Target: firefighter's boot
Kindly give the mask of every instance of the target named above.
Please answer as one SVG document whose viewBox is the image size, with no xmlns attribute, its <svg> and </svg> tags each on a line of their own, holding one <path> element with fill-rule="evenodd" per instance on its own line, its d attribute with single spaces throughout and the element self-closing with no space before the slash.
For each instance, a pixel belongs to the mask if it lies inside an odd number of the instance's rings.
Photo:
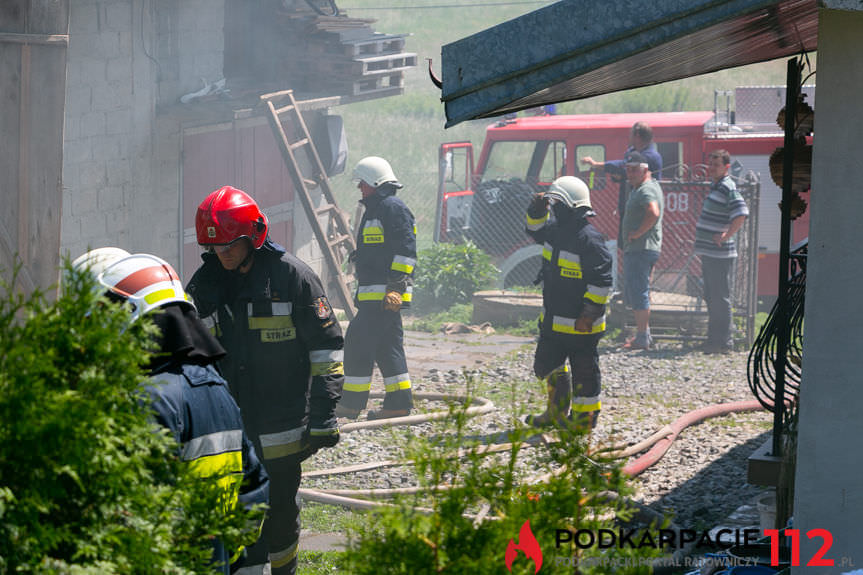
<svg viewBox="0 0 863 575">
<path fill-rule="evenodd" d="M 599 410 L 584 412 L 580 412 L 573 410 L 568 417 L 569 426 L 575 430 L 580 430 L 586 433 L 591 433 L 596 426 L 599 414 Z"/>
<path fill-rule="evenodd" d="M 564 426 L 569 413 L 570 403 L 572 395 L 571 375 L 569 371 L 557 370 L 547 377 L 548 402 L 546 411 L 541 414 L 527 416 L 525 420 L 527 424 L 537 428 L 544 428 L 557 425 Z"/>
</svg>

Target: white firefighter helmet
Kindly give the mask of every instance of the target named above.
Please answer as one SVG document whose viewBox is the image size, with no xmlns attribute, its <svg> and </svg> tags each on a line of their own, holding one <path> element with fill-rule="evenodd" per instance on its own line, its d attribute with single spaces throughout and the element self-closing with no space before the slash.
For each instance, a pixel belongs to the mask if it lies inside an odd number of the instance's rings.
<svg viewBox="0 0 863 575">
<path fill-rule="evenodd" d="M 559 200 L 569 207 L 573 208 L 586 207 L 591 208 L 590 193 L 588 186 L 579 178 L 572 176 L 564 176 L 555 180 L 549 187 L 545 195 Z"/>
<path fill-rule="evenodd" d="M 374 189 L 385 183 L 390 183 L 399 188 L 402 187 L 395 175 L 391 166 L 388 161 L 380 157 L 374 156 L 368 156 L 358 162 L 353 171 L 353 177 L 354 181 L 363 181 Z"/>
<path fill-rule="evenodd" d="M 92 274 L 94 278 L 101 274 L 104 269 L 116 261 L 132 255 L 128 252 L 120 248 L 114 247 L 103 247 L 88 251 L 77 258 L 71 263 L 74 269 L 82 272 L 87 271 Z"/>
<path fill-rule="evenodd" d="M 96 276 L 97 282 L 112 294 L 118 296 L 131 305 L 132 321 L 153 310 L 170 303 L 179 302 L 190 306 L 194 309 L 194 305 L 184 290 L 178 275 L 171 265 L 156 256 L 148 254 L 134 254 L 113 262 Z"/>
</svg>

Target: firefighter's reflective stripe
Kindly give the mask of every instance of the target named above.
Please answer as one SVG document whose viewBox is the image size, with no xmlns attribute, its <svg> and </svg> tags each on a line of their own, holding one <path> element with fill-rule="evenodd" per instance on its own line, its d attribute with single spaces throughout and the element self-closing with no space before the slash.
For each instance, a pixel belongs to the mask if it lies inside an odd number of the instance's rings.
<svg viewBox="0 0 863 575">
<path fill-rule="evenodd" d="M 558 265 L 561 269 L 560 274 L 563 277 L 578 279 L 582 278 L 582 274 L 581 259 L 579 255 L 574 253 L 563 250 L 560 250 L 558 258 Z"/>
<path fill-rule="evenodd" d="M 386 292 L 386 284 L 375 284 L 373 285 L 358 286 L 357 293 L 357 301 L 382 301 Z"/>
<path fill-rule="evenodd" d="M 285 566 L 298 556 L 298 542 L 295 543 L 281 550 L 269 553 L 269 558 L 272 568 L 279 568 Z"/>
<path fill-rule="evenodd" d="M 290 316 L 292 313 L 293 302 L 286 302 L 272 301 L 271 306 L 272 316 Z M 254 315 L 252 302 L 247 302 L 247 315 L 252 318 Z"/>
<path fill-rule="evenodd" d="M 527 224 L 527 229 L 532 231 L 536 231 L 542 228 L 549 219 L 549 213 L 547 210 L 545 214 L 542 218 L 532 218 L 529 214 L 526 216 Z"/>
<path fill-rule="evenodd" d="M 371 387 L 371 376 L 348 376 L 346 375 L 344 380 L 343 389 L 344 391 L 357 392 L 363 392 L 370 391 Z"/>
<path fill-rule="evenodd" d="M 189 302 L 188 294 L 181 293 L 173 287 L 166 287 L 166 288 L 150 292 L 144 296 L 144 300 L 149 304 L 156 305 L 163 301 L 168 300 L 176 301 L 177 298 L 182 298 Z M 171 286 L 172 282 L 162 282 L 167 286 Z"/>
<path fill-rule="evenodd" d="M 376 284 L 372 285 L 357 286 L 357 300 L 361 302 L 368 301 L 383 301 L 385 295 L 387 290 L 385 284 Z M 407 286 L 406 291 L 401 294 L 403 303 L 412 301 L 412 286 Z"/>
<path fill-rule="evenodd" d="M 591 397 L 573 397 L 571 407 L 573 412 L 584 412 L 599 411 L 601 408 L 601 402 L 599 396 L 593 396 Z"/>
<path fill-rule="evenodd" d="M 304 447 L 302 440 L 305 427 L 299 427 L 281 432 L 266 434 L 261 434 L 259 438 L 262 447 L 264 459 L 273 459 L 290 455 L 300 452 Z"/>
<path fill-rule="evenodd" d="M 336 374 L 340 375 L 344 374 L 343 365 L 344 354 L 343 350 L 313 350 L 309 352 L 311 367 L 311 376 Z"/>
<path fill-rule="evenodd" d="M 242 430 L 228 430 L 210 434 L 193 439 L 183 446 L 182 453 L 182 458 L 189 462 L 190 469 L 195 476 L 209 478 L 216 477 L 216 483 L 220 490 L 222 505 L 226 511 L 236 507 L 241 484 L 243 479 L 242 442 Z"/>
<path fill-rule="evenodd" d="M 402 272 L 408 274 L 412 273 L 416 264 L 416 260 L 417 259 L 399 255 L 395 255 L 391 267 L 392 270 Z"/>
<path fill-rule="evenodd" d="M 309 431 L 311 436 L 321 437 L 339 435 L 339 427 L 323 428 L 316 428 L 312 427 Z"/>
<path fill-rule="evenodd" d="M 408 373 L 404 373 L 384 378 L 385 392 L 391 392 L 411 388 L 411 381 Z"/>
<path fill-rule="evenodd" d="M 236 429 L 212 433 L 194 438 L 185 444 L 182 449 L 182 458 L 187 461 L 195 460 L 208 455 L 224 453 L 230 451 L 242 451 L 242 430 Z"/>
<path fill-rule="evenodd" d="M 606 287 L 600 287 L 588 284 L 584 297 L 585 298 L 597 304 L 603 305 L 608 303 L 611 297 L 613 287 L 610 286 Z"/>
<path fill-rule="evenodd" d="M 378 219 L 372 219 L 365 222 L 365 224 L 362 230 L 362 242 L 365 244 L 379 244 L 384 243 L 384 232 L 382 222 Z"/>
<path fill-rule="evenodd" d="M 599 333 L 605 330 L 605 315 L 604 315 L 594 321 L 590 332 L 578 331 L 575 328 L 576 319 L 559 316 L 552 316 L 552 331 L 560 333 L 573 334 L 592 334 Z"/>
<path fill-rule="evenodd" d="M 546 241 L 543 246 L 542 255 L 545 260 L 551 261 L 552 257 L 553 249 L 552 245 Z"/>
<path fill-rule="evenodd" d="M 253 316 L 253 305 L 250 301 L 247 305 L 248 325 L 250 330 L 260 330 L 261 342 L 273 343 L 296 339 L 296 329 L 291 315 L 292 311 L 292 302 L 271 302 L 272 316 Z"/>
</svg>

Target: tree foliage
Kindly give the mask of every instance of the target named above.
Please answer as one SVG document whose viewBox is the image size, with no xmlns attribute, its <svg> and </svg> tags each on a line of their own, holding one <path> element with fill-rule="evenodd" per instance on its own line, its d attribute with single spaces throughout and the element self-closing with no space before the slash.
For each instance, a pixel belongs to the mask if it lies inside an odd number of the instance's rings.
<svg viewBox="0 0 863 575">
<path fill-rule="evenodd" d="M 414 277 L 415 287 L 415 298 L 417 309 L 422 312 L 431 312 L 445 310 L 456 304 L 470 302 L 474 293 L 493 284 L 497 271 L 492 264 L 490 257 L 473 243 L 469 241 L 461 244 L 438 243 L 427 249 L 421 250 L 418 255 L 417 270 Z"/>
<path fill-rule="evenodd" d="M 67 269 L 64 292 L 52 303 L 39 291 L 26 299 L 11 288 L 16 282 L 0 281 L 0 437 L 0 572 L 101 574 L 208 573 L 211 539 L 219 537 L 232 549 L 248 538 L 249 514 L 240 508 L 226 514 L 218 503 L 220 494 L 211 481 L 196 480 L 176 455 L 178 447 L 168 432 L 155 427 L 142 387 L 147 381 L 141 366 L 148 360 L 153 325 L 145 319 L 129 325 L 129 312 L 99 296 L 90 278 Z"/>
</svg>

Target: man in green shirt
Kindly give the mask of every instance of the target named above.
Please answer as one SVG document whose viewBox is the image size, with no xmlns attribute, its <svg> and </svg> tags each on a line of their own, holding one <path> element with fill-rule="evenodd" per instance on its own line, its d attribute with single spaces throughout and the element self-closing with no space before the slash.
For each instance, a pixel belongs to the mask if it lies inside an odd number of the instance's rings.
<svg viewBox="0 0 863 575">
<path fill-rule="evenodd" d="M 634 310 L 637 332 L 635 337 L 626 342 L 624 347 L 632 349 L 649 349 L 652 344 L 649 327 L 649 283 L 652 270 L 660 255 L 662 238 L 662 218 L 664 207 L 663 193 L 657 181 L 653 179 L 646 158 L 640 152 L 630 152 L 625 159 L 626 176 L 631 189 L 626 205 L 621 234 L 623 240 L 624 264 L 624 302 Z"/>
</svg>

